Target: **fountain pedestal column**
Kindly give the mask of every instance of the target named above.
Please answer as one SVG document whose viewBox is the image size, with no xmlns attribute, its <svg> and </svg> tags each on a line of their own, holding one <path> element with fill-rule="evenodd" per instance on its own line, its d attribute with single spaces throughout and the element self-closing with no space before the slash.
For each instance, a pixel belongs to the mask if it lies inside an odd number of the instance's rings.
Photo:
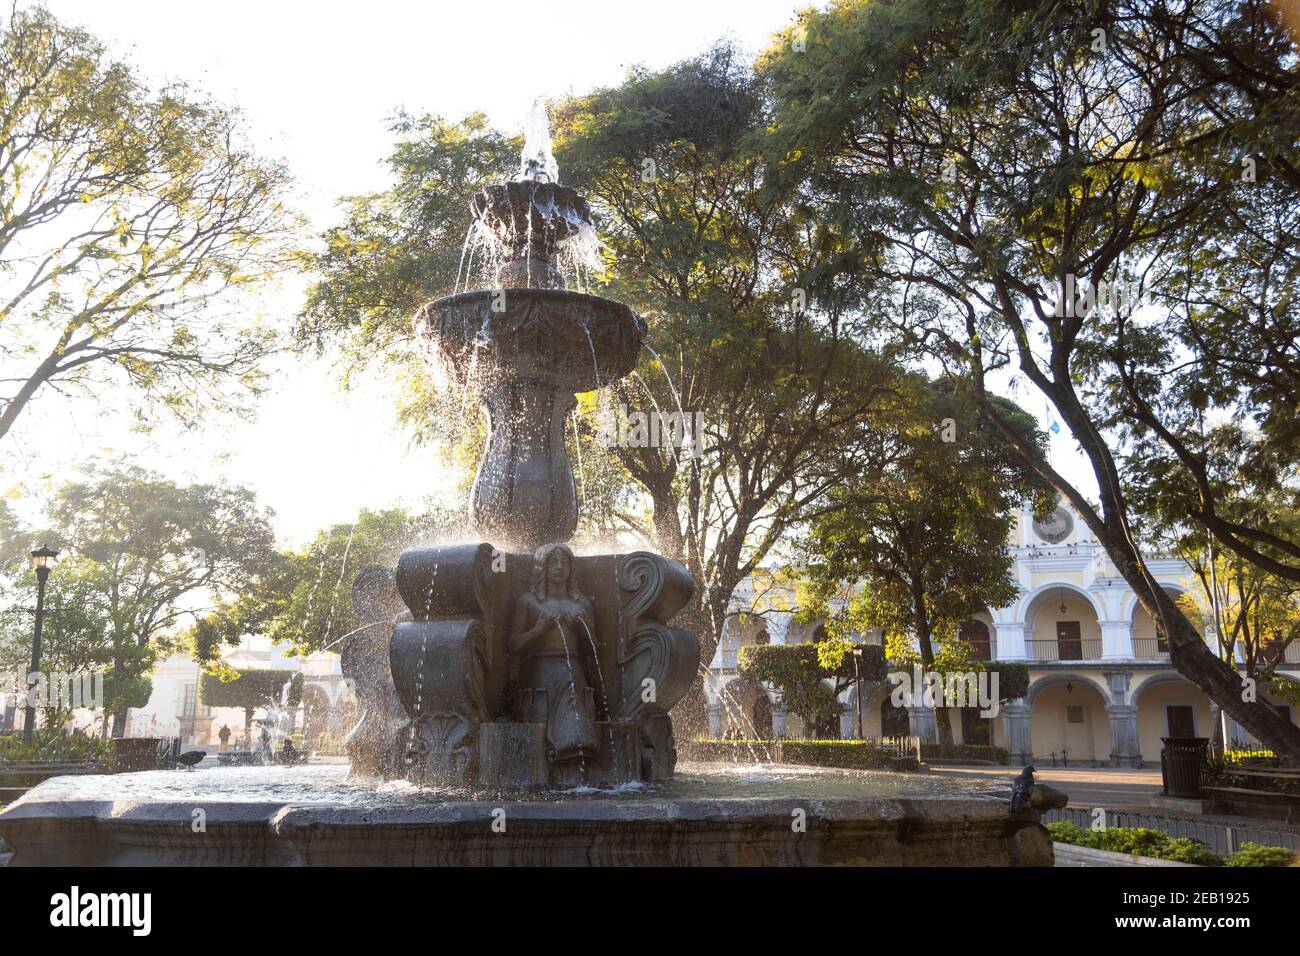
<svg viewBox="0 0 1300 956">
<path fill-rule="evenodd" d="M 578 514 L 575 481 L 565 441 L 566 421 L 576 402 L 573 394 L 544 381 L 507 380 L 490 385 L 483 401 L 488 416 L 489 434 L 487 448 L 474 481 L 470 509 L 471 526 L 488 539 L 533 549 L 545 543 L 570 541 L 576 528 Z"/>
</svg>

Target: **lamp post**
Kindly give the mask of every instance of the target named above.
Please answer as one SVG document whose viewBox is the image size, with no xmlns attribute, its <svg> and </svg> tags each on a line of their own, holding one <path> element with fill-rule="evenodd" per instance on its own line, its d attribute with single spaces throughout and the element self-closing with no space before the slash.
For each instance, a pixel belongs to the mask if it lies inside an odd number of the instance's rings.
<svg viewBox="0 0 1300 956">
<path fill-rule="evenodd" d="M 863 728 L 862 695 L 860 662 L 862 657 L 862 646 L 855 646 L 852 650 L 854 661 L 855 691 L 857 726 L 857 735 L 859 740 L 863 739 Z"/>
<path fill-rule="evenodd" d="M 41 637 L 44 613 L 44 598 L 46 582 L 58 552 L 43 545 L 31 553 L 31 558 L 38 580 L 38 590 L 35 617 L 33 647 L 29 677 L 40 671 Z M 35 728 L 35 710 L 29 685 L 27 692 L 28 698 L 24 720 L 24 742 L 30 741 Z"/>
</svg>

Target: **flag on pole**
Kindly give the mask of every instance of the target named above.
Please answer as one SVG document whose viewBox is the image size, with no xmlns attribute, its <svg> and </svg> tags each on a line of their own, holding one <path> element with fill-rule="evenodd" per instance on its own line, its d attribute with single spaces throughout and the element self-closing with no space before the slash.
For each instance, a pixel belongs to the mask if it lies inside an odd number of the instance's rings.
<svg viewBox="0 0 1300 956">
<path fill-rule="evenodd" d="M 1061 426 L 1054 416 L 1049 402 L 1045 402 L 1045 407 L 1047 426 L 1049 431 L 1054 434 L 1059 434 L 1061 431 Z"/>
</svg>

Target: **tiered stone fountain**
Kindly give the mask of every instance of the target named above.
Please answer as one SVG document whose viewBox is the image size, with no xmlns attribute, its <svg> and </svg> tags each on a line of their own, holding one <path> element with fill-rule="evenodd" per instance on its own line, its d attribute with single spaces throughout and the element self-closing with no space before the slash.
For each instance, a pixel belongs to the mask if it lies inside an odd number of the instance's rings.
<svg viewBox="0 0 1300 956">
<path fill-rule="evenodd" d="M 490 432 L 469 501 L 470 526 L 485 537 L 484 543 L 410 549 L 399 560 L 393 584 L 407 611 L 394 626 L 386 649 L 393 683 L 405 719 L 385 701 L 380 639 L 344 664 L 369 704 L 351 750 L 355 772 L 383 777 L 404 776 L 421 785 L 571 786 L 666 780 L 672 775 L 676 759 L 670 709 L 684 695 L 699 670 L 697 637 L 668 623 L 690 599 L 695 585 L 683 565 L 649 552 L 576 557 L 568 547 L 579 517 L 574 477 L 565 442 L 565 425 L 578 393 L 597 389 L 633 371 L 646 329 L 643 320 L 623 303 L 569 290 L 555 264 L 560 245 L 592 227 L 586 201 L 573 190 L 549 180 L 542 159 L 531 158 L 516 179 L 491 185 L 475 195 L 471 212 L 500 248 L 495 287 L 443 297 L 420 309 L 415 328 L 448 379 L 475 393 L 486 409 Z M 374 619 L 395 606 L 378 569 L 367 569 L 358 585 L 358 610 Z"/>
</svg>

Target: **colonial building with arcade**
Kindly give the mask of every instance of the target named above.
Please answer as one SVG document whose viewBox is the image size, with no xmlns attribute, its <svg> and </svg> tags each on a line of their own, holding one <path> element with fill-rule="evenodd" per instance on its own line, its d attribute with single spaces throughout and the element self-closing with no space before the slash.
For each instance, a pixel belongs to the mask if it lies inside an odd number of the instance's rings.
<svg viewBox="0 0 1300 956">
<path fill-rule="evenodd" d="M 1027 506 L 1020 512 L 1009 541 L 1019 593 L 1013 604 L 977 615 L 960 633 L 981 660 L 1025 662 L 1029 667 L 1029 688 L 1024 698 L 1003 703 L 996 718 L 983 719 L 974 708 L 952 709 L 950 721 L 958 742 L 996 745 L 1007 750 L 1012 763 L 1131 767 L 1158 766 L 1162 736 L 1213 736 L 1220 709 L 1200 690 L 1176 671 L 1150 617 L 1076 513 L 1062 505 L 1045 521 L 1034 520 Z M 853 737 L 858 735 L 858 688 L 852 685 L 841 697 L 844 707 L 838 722 L 806 729 L 797 715 L 786 713 L 775 689 L 746 682 L 737 672 L 738 651 L 747 644 L 794 644 L 821 639 L 819 624 L 795 622 L 795 610 L 771 610 L 773 582 L 750 580 L 738 589 L 717 650 L 708 670 L 709 736 Z M 935 714 L 929 706 L 895 707 L 891 700 L 892 685 L 888 681 L 862 685 L 862 737 L 908 734 L 935 740 Z M 1172 596 L 1199 587 L 1187 565 L 1178 558 L 1154 558 L 1146 562 L 1154 578 Z M 1300 679 L 1300 645 L 1287 647 L 1281 668 Z M 1229 740 L 1245 746 L 1255 741 L 1230 719 L 1227 723 Z M 1296 708 L 1261 691 L 1261 696 L 1295 722 Z M 788 607 L 794 608 L 794 589 L 787 585 Z M 879 641 L 878 634 L 863 637 L 867 643 Z"/>
</svg>

